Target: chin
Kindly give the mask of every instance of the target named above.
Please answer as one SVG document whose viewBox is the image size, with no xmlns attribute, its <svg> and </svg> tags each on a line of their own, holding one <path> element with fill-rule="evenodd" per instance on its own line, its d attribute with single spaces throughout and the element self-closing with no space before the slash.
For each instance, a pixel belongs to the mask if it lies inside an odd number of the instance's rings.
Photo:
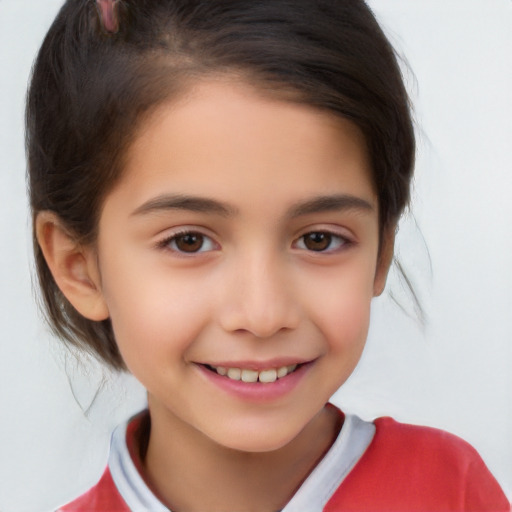
<svg viewBox="0 0 512 512">
<path fill-rule="evenodd" d="M 300 433 L 303 429 L 305 425 L 301 425 L 297 428 L 291 428 L 291 424 L 281 425 L 275 423 L 271 425 L 259 425 L 255 422 L 251 425 L 241 425 L 237 428 L 232 428 L 221 435 L 220 434 L 208 436 L 217 444 L 226 448 L 242 452 L 253 453 L 263 453 L 276 451 L 283 448 L 293 441 Z"/>
<path fill-rule="evenodd" d="M 247 437 L 242 436 L 238 439 L 229 438 L 229 442 L 219 443 L 226 448 L 241 452 L 258 454 L 256 453 L 267 453 L 277 451 L 290 443 L 295 437 L 280 439 L 270 439 L 267 437 L 261 437 L 248 439 Z"/>
</svg>

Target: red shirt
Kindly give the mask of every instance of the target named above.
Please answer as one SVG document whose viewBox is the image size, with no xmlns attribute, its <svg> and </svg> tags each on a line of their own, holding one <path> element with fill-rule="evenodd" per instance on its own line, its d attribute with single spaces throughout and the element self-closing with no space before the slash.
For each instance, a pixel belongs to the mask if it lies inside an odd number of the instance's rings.
<svg viewBox="0 0 512 512">
<path fill-rule="evenodd" d="M 365 422 L 354 416 L 347 416 L 337 440 L 282 512 L 437 512 L 454 511 L 477 512 L 509 512 L 511 506 L 499 486 L 476 451 L 460 438 L 437 429 L 401 424 L 390 418 L 380 418 L 371 423 Z M 73 502 L 61 508 L 58 512 L 161 512 L 169 510 L 155 496 L 143 480 L 140 467 L 130 454 L 129 446 L 133 444 L 134 433 L 139 422 L 136 418 L 130 422 L 128 427 L 114 433 L 109 464 L 97 485 Z"/>
</svg>

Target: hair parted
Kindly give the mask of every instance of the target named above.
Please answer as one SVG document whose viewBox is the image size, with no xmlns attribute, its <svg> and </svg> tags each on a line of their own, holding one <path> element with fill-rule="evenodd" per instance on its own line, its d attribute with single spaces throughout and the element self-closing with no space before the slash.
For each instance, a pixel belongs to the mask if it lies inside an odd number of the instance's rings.
<svg viewBox="0 0 512 512">
<path fill-rule="evenodd" d="M 29 190 L 33 221 L 39 212 L 47 210 L 56 213 L 68 231 L 83 244 L 94 243 L 103 200 L 122 175 L 124 156 L 143 119 L 165 101 L 171 100 L 199 79 L 218 73 L 240 76 L 266 93 L 291 92 L 292 99 L 350 119 L 362 130 L 367 144 L 379 203 L 380 230 L 394 226 L 407 203 L 414 162 L 415 142 L 408 98 L 394 51 L 365 2 L 360 0 L 117 0 L 107 28 L 95 0 L 67 0 L 48 32 L 36 60 L 27 99 L 26 130 Z M 113 368 L 125 369 L 109 320 L 95 322 L 82 317 L 65 298 L 54 281 L 34 234 L 35 261 L 47 319 L 54 332 L 72 344 L 92 352 Z"/>
</svg>

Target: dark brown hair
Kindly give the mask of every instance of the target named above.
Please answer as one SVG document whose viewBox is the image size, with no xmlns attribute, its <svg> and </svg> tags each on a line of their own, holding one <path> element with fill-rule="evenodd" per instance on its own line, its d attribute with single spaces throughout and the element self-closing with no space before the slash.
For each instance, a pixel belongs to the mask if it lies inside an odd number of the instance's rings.
<svg viewBox="0 0 512 512">
<path fill-rule="evenodd" d="M 368 147 L 379 204 L 380 232 L 396 223 L 407 202 L 414 161 L 414 135 L 407 95 L 395 54 L 367 5 L 361 0 L 122 0 L 116 4 L 116 33 L 106 31 L 94 0 L 68 0 L 59 12 L 42 45 L 35 64 L 27 101 L 26 136 L 30 197 L 33 219 L 43 210 L 53 211 L 76 238 L 85 244 L 94 242 L 103 200 L 121 176 L 126 150 L 143 118 L 164 101 L 172 98 L 196 80 L 211 74 L 227 73 L 240 75 L 266 92 L 289 91 L 294 99 L 350 119 L 362 130 Z M 93 322 L 81 316 L 58 289 L 34 236 L 36 265 L 47 318 L 54 331 L 64 339 L 95 354 L 114 368 L 124 368 L 109 321 Z"/>
</svg>

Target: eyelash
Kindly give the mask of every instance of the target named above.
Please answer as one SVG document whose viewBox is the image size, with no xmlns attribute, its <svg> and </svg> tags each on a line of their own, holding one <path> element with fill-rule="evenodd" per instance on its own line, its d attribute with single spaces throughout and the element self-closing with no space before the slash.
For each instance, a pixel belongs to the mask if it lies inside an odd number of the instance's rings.
<svg viewBox="0 0 512 512">
<path fill-rule="evenodd" d="M 158 241 L 157 248 L 164 249 L 180 254 L 192 254 L 190 255 L 211 251 L 216 244 L 212 239 L 212 238 L 198 231 L 190 230 L 186 230 L 176 233 L 175 233 L 159 242 Z M 196 250 L 188 251 L 182 250 L 176 245 L 177 241 L 185 239 L 187 237 L 195 237 L 200 239 L 200 247 Z M 204 249 L 205 240 L 209 242 L 209 247 Z"/>
<path fill-rule="evenodd" d="M 353 243 L 353 241 L 347 237 L 337 233 L 327 230 L 313 230 L 315 231 L 310 231 L 302 235 L 294 242 L 294 246 L 302 250 L 305 250 L 309 252 L 316 253 L 331 254 L 339 252 L 350 247 Z M 305 241 L 307 236 L 311 237 L 313 236 L 326 237 L 313 243 L 322 243 L 326 238 L 328 245 L 326 248 L 317 250 L 307 247 Z M 336 248 L 330 248 L 330 247 L 336 239 Z M 302 241 L 302 247 L 300 247 L 300 241 Z"/>
<path fill-rule="evenodd" d="M 211 237 L 198 231 L 190 230 L 184 230 L 168 237 L 157 243 L 157 248 L 169 250 L 175 253 L 191 255 L 212 251 L 218 246 Z M 327 230 L 319 230 L 315 231 L 310 231 L 302 235 L 294 241 L 293 248 L 297 248 L 308 252 L 328 254 L 336 253 L 348 248 L 353 244 L 353 241 L 347 237 Z M 194 250 L 188 251 L 179 248 L 177 244 L 179 240 L 183 240 L 187 237 L 191 237 L 191 245 Z M 308 237 L 318 237 L 313 242 L 321 245 L 316 249 L 307 246 L 306 239 Z M 194 237 L 198 246 L 197 249 L 194 245 Z M 327 247 L 321 248 L 323 243 L 327 243 Z M 333 242 L 337 246 L 332 248 Z M 205 249 L 205 242 L 207 246 Z"/>
</svg>

